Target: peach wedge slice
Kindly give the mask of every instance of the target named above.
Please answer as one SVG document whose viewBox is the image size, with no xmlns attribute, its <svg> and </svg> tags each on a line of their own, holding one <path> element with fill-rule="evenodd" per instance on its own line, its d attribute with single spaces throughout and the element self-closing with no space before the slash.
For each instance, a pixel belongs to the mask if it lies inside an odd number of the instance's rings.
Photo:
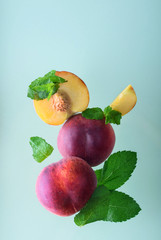
<svg viewBox="0 0 161 240">
<path fill-rule="evenodd" d="M 110 105 L 112 109 L 118 111 L 123 115 L 127 114 L 128 112 L 132 110 L 135 105 L 137 101 L 136 93 L 135 92 L 132 86 L 130 85 L 128 85 L 116 98 L 111 104 L 112 105 Z"/>
<path fill-rule="evenodd" d="M 53 95 L 51 97 L 49 100 L 45 99 L 41 100 L 34 100 L 34 105 L 36 112 L 41 119 L 46 123 L 52 125 L 59 125 L 61 124 L 67 119 L 75 113 L 78 112 L 84 111 L 87 107 L 89 103 L 89 94 L 88 89 L 84 82 L 77 76 L 74 74 L 70 72 L 62 71 L 56 71 L 55 75 L 65 79 L 68 82 L 62 83 L 61 82 L 60 87 L 57 92 Z"/>
</svg>

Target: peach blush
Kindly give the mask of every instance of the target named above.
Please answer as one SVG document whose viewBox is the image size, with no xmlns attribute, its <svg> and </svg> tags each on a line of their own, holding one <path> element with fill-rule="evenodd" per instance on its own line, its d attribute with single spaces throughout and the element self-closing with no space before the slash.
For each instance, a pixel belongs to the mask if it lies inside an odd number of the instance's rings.
<svg viewBox="0 0 161 240">
<path fill-rule="evenodd" d="M 36 184 L 36 190 L 37 196 L 41 204 L 49 211 L 55 214 L 62 216 L 69 216 L 77 212 L 84 207 L 87 202 L 90 198 L 96 187 L 97 183 L 96 175 L 91 167 L 82 159 L 75 157 L 67 157 L 55 163 L 53 163 L 43 169 L 38 177 Z"/>
</svg>

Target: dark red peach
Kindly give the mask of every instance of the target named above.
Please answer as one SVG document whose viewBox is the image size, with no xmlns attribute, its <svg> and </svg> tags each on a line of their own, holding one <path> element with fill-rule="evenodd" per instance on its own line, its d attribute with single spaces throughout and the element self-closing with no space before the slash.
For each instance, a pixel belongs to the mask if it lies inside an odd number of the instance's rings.
<svg viewBox="0 0 161 240">
<path fill-rule="evenodd" d="M 44 168 L 38 177 L 36 185 L 36 190 L 37 196 L 41 204 L 48 210 L 55 214 L 62 216 L 68 216 L 73 214 L 79 211 L 87 202 L 91 196 L 96 187 L 97 183 L 96 176 L 92 168 L 83 160 L 79 158 L 75 157 L 68 157 L 63 159 Z"/>
<path fill-rule="evenodd" d="M 84 118 L 81 114 L 70 117 L 62 127 L 59 133 L 57 141 L 59 151 L 64 157 L 71 156 L 76 156 L 86 160 L 89 165 L 94 166 L 98 165 L 107 159 L 107 158 L 111 153 L 113 149 L 115 142 L 115 136 L 113 128 L 110 124 L 105 124 L 105 120 L 93 120 Z"/>
</svg>

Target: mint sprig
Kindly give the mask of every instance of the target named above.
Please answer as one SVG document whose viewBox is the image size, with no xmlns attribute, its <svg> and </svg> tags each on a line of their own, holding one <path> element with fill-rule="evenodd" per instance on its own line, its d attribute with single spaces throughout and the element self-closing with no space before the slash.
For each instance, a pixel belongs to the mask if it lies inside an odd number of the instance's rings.
<svg viewBox="0 0 161 240">
<path fill-rule="evenodd" d="M 124 151 L 120 152 L 119 150 L 119 152 L 112 154 L 108 159 L 108 161 L 105 161 L 104 164 L 103 168 L 95 171 L 97 178 L 97 183 L 99 187 L 99 185 L 103 185 L 105 186 L 110 190 L 114 190 L 118 188 L 126 182 L 130 177 L 136 166 L 137 158 L 136 152 L 128 151 Z"/>
<path fill-rule="evenodd" d="M 120 123 L 120 121 L 122 117 L 121 113 L 115 110 L 114 110 L 109 106 L 105 108 L 104 111 L 100 108 L 96 107 L 98 108 L 88 108 L 84 111 L 82 112 L 82 116 L 88 119 L 90 119 L 101 120 L 105 118 L 105 124 L 112 123 L 119 125 Z"/>
<path fill-rule="evenodd" d="M 109 106 L 104 109 L 105 121 L 106 124 L 111 123 L 112 123 L 119 125 L 120 123 L 120 121 L 122 117 L 121 113 L 115 110 L 114 110 Z"/>
<path fill-rule="evenodd" d="M 53 70 L 48 73 L 43 76 L 45 77 L 40 77 L 33 81 L 29 86 L 27 96 L 32 99 L 37 100 L 42 100 L 47 98 L 49 100 L 51 96 L 57 92 L 60 86 L 60 83 L 64 83 L 67 82 L 66 80 L 62 78 L 55 75 L 56 70 Z"/>
<path fill-rule="evenodd" d="M 92 196 L 84 208 L 80 210 L 80 212 L 75 216 L 74 221 L 78 226 L 83 226 L 86 224 L 94 222 L 99 220 L 115 222 L 120 222 L 125 221 L 136 216 L 139 212 L 141 209 L 134 199 L 124 193 L 116 191 L 110 191 L 104 186 L 98 186 Z"/>
<path fill-rule="evenodd" d="M 123 151 L 112 154 L 109 158 L 104 164 L 103 168 L 95 171 L 97 179 L 97 187 L 92 195 L 92 196 L 85 206 L 85 207 L 81 209 L 79 213 L 75 216 L 74 221 L 78 226 L 82 226 L 86 224 L 101 220 L 105 221 L 120 222 L 125 221 L 136 216 L 141 209 L 134 199 L 124 193 L 116 191 L 115 190 L 126 182 L 130 177 L 136 166 L 137 158 L 135 152 L 129 151 Z"/>
<path fill-rule="evenodd" d="M 32 137 L 30 138 L 30 142 L 29 142 L 32 148 L 33 152 L 33 157 L 36 161 L 40 163 L 41 162 L 44 160 L 53 152 L 54 148 L 43 139 L 44 138 L 39 137 L 35 136 L 37 137 Z"/>
</svg>

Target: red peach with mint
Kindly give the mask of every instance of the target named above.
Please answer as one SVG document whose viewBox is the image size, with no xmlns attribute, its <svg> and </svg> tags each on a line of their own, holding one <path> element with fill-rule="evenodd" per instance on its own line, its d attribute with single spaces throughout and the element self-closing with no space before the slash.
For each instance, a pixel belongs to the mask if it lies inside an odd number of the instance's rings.
<svg viewBox="0 0 161 240">
<path fill-rule="evenodd" d="M 93 170 L 84 160 L 77 157 L 68 157 L 58 161 L 60 162 L 53 163 L 44 168 L 38 177 L 36 185 L 36 190 L 37 196 L 40 202 L 46 209 L 55 214 L 62 216 L 68 216 L 73 214 L 77 212 L 84 207 L 88 200 L 89 200 L 97 185 L 97 181 L 96 176 Z"/>
<path fill-rule="evenodd" d="M 85 160 L 88 164 L 92 166 L 96 166 L 105 161 L 112 151 L 115 143 L 115 134 L 113 129 L 110 124 L 105 124 L 105 120 L 93 120 L 84 118 L 81 114 L 70 117 L 62 127 L 59 133 L 57 141 L 59 151 L 64 157 L 71 156 L 76 156 L 81 158 Z"/>
</svg>

